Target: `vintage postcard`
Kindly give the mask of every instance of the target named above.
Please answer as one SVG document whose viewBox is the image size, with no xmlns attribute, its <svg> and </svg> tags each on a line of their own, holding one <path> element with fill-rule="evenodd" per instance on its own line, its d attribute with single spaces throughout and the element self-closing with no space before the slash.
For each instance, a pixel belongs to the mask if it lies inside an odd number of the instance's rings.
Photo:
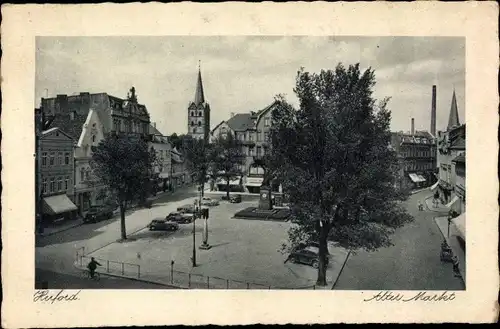
<svg viewBox="0 0 500 329">
<path fill-rule="evenodd" d="M 492 2 L 426 3 L 403 4 L 369 3 L 204 4 L 3 5 L 2 9 L 3 246 L 2 279 L 5 294 L 2 315 L 4 327 L 50 327 L 227 324 L 493 322 L 498 316 L 498 222 L 497 133 L 498 6 Z"/>
</svg>

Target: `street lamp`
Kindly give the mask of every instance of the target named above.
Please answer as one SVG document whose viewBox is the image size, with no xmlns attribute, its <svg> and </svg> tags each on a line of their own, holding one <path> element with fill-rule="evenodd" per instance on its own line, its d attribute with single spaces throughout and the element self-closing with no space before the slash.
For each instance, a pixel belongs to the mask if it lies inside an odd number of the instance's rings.
<svg viewBox="0 0 500 329">
<path fill-rule="evenodd" d="M 196 212 L 195 212 L 193 220 L 193 224 L 192 233 L 193 237 L 192 254 L 192 259 L 191 257 L 192 262 L 192 266 L 194 267 L 198 266 L 196 264 L 196 245 L 195 228 L 195 224 L 197 215 Z M 194 202 L 195 210 L 197 201 L 196 199 Z"/>
</svg>

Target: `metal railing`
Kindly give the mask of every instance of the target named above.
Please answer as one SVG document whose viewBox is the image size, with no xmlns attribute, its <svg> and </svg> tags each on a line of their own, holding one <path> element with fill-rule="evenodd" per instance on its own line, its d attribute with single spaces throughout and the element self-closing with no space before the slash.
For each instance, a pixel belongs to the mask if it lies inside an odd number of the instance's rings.
<svg viewBox="0 0 500 329">
<path fill-rule="evenodd" d="M 97 268 L 98 272 L 106 273 L 114 275 L 118 275 L 136 278 L 141 278 L 141 274 L 140 265 L 136 264 L 108 260 L 97 258 L 93 258 L 102 266 Z M 92 257 L 81 255 L 80 254 L 78 263 L 82 268 L 86 266 L 90 261 Z"/>
</svg>

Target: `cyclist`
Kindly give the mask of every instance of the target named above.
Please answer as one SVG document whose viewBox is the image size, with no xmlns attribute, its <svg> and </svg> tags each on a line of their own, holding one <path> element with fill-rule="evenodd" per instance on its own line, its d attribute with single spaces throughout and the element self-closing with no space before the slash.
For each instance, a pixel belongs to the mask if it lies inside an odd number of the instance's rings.
<svg viewBox="0 0 500 329">
<path fill-rule="evenodd" d="M 89 270 L 91 278 L 94 278 L 96 268 L 98 267 L 96 266 L 102 266 L 101 264 L 94 259 L 94 257 L 91 257 L 91 260 L 87 266 L 87 267 Z"/>
</svg>

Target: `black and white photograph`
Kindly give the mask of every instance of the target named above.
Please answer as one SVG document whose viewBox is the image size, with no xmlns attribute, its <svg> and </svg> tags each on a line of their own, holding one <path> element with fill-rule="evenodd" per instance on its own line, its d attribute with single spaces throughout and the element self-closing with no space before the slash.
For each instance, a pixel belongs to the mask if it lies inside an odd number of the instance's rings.
<svg viewBox="0 0 500 329">
<path fill-rule="evenodd" d="M 265 37 L 174 37 L 37 37 L 36 44 L 35 110 L 37 159 L 36 174 L 36 288 L 69 289 L 233 289 L 462 290 L 466 288 L 465 113 L 465 38 L 455 37 Z"/>
<path fill-rule="evenodd" d="M 362 3 L 155 3 L 56 5 L 2 5 L 2 114 L 1 118 L 2 206 L 2 328 L 33 328 L 129 326 L 370 323 L 487 323 L 497 321 L 498 271 L 498 5 L 492 2 Z"/>
</svg>

